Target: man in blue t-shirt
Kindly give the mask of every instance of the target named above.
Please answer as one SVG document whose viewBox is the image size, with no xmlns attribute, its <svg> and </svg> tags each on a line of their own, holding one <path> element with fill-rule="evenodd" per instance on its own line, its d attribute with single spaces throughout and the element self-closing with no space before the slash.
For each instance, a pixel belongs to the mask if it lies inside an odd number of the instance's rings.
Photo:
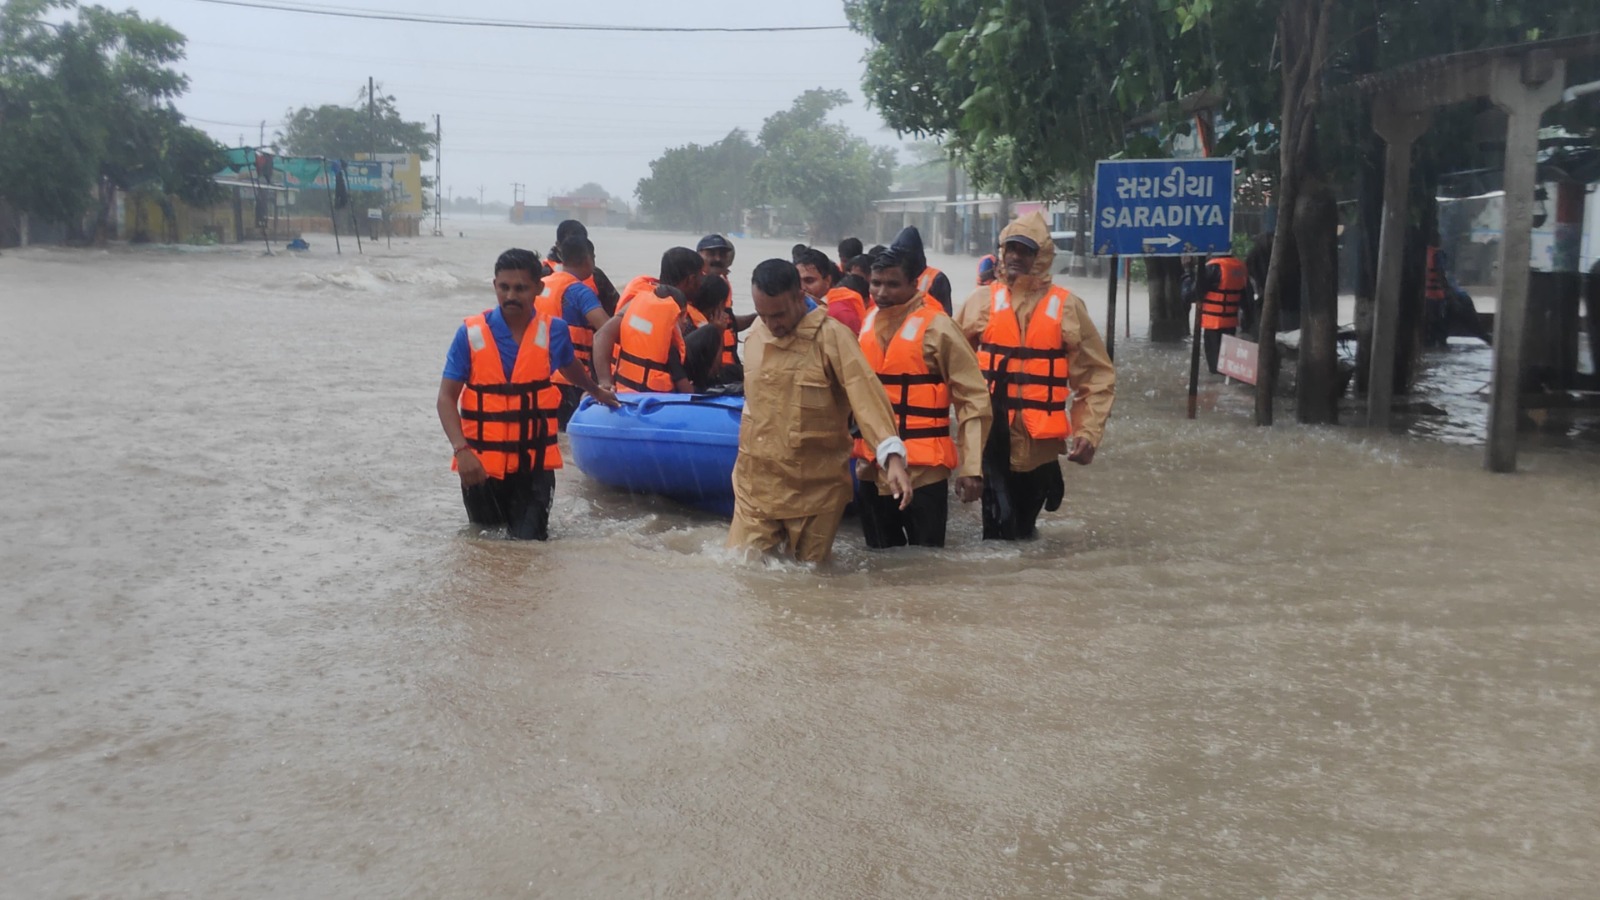
<svg viewBox="0 0 1600 900">
<path fill-rule="evenodd" d="M 495 442 L 467 438 L 463 428 L 460 404 L 463 391 L 476 381 L 489 385 L 480 371 L 478 380 L 473 378 L 474 346 L 482 353 L 487 343 L 479 325 L 461 324 L 449 349 L 436 404 L 438 416 L 452 446 L 469 520 L 481 526 L 505 526 L 510 538 L 546 540 L 554 486 L 554 469 L 544 464 L 546 448 L 496 446 Z M 541 288 L 541 262 L 531 250 L 511 249 L 496 260 L 494 282 L 498 306 L 483 314 L 506 382 L 512 382 L 522 344 L 536 321 L 535 300 Z M 588 370 L 576 361 L 566 323 L 551 317 L 546 334 L 550 367 L 606 405 L 617 406 L 615 394 L 596 385 Z M 523 415 L 514 403 L 506 404 L 506 412 L 481 412 L 479 428 L 508 421 L 504 416 L 520 416 L 519 424 L 540 423 L 555 413 L 554 404 L 547 410 L 537 405 L 537 388 L 521 395 L 529 412 Z M 488 391 L 479 395 L 489 410 L 487 398 L 496 392 Z M 493 383 L 503 397 L 506 389 L 503 383 Z M 553 446 L 554 429 L 548 434 Z"/>
</svg>

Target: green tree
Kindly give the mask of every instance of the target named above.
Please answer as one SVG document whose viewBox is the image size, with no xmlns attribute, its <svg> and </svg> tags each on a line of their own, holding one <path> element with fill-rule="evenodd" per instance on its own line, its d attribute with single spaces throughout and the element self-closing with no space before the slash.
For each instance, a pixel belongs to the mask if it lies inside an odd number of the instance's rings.
<svg viewBox="0 0 1600 900">
<path fill-rule="evenodd" d="M 773 114 L 764 123 L 758 138 L 763 153 L 751 173 L 757 197 L 766 202 L 792 201 L 806 211 L 813 242 L 842 237 L 846 231 L 864 220 L 873 202 L 886 194 L 895 166 L 895 153 L 887 148 L 876 148 L 841 125 L 825 119 L 830 110 L 849 102 L 845 92 L 812 89 L 799 96 L 789 110 Z"/>
<path fill-rule="evenodd" d="M 287 112 L 284 126 L 277 134 L 280 146 L 287 155 L 353 160 L 359 154 L 376 153 L 416 153 L 423 162 L 431 160 L 435 141 L 434 132 L 428 123 L 406 121 L 399 112 L 395 96 L 383 93 L 381 82 L 376 88 L 369 111 L 367 87 L 361 87 L 354 104 L 347 106 L 327 104 L 316 107 L 302 107 Z"/>
<path fill-rule="evenodd" d="M 207 202 L 216 196 L 210 175 L 222 167 L 220 148 L 202 133 L 186 125 L 171 103 L 187 88 L 187 78 L 170 67 L 183 58 L 184 36 L 161 22 L 96 6 L 78 7 L 72 0 L 7 0 L 0 8 L 0 193 L 24 213 L 68 224 L 70 234 L 80 234 L 83 215 L 98 203 L 96 236 L 105 236 L 113 188 L 174 195 L 194 204 Z M 51 13 L 74 10 L 74 18 L 50 23 Z"/>
<path fill-rule="evenodd" d="M 636 189 L 642 211 L 662 226 L 699 231 L 739 230 L 742 223 L 742 211 L 751 204 L 751 172 L 760 152 L 742 129 L 735 129 L 719 141 L 709 145 L 690 144 L 668 150 L 651 163 L 651 175 L 640 180 Z"/>
<path fill-rule="evenodd" d="M 1284 262 L 1294 253 L 1295 213 L 1305 184 L 1323 227 L 1334 208 L 1328 191 L 1363 174 L 1371 186 L 1373 140 L 1363 111 L 1346 115 L 1354 125 L 1332 132 L 1318 123 L 1331 114 L 1323 85 L 1432 55 L 1600 28 L 1600 5 L 1586 0 L 1088 0 L 1069 5 L 1047 0 L 954 0 L 945 4 L 845 0 L 851 26 L 871 39 L 864 88 L 890 124 L 902 132 L 939 137 L 955 148 L 975 181 L 1018 193 L 1051 197 L 1100 157 L 1162 155 L 1166 141 L 1190 129 L 1194 111 L 1205 109 L 1218 128 L 1213 151 L 1266 178 L 1280 211 L 1263 317 L 1275 317 Z M 1475 151 L 1459 124 L 1442 119 L 1418 153 L 1462 164 Z M 1183 335 L 1181 305 L 1152 289 L 1152 337 Z M 1271 423 L 1271 367 L 1264 357 L 1256 418 Z M 1301 271 L 1333 272 L 1334 242 L 1317 238 L 1313 251 L 1323 257 Z M 1317 356 L 1331 367 L 1332 353 Z"/>
</svg>

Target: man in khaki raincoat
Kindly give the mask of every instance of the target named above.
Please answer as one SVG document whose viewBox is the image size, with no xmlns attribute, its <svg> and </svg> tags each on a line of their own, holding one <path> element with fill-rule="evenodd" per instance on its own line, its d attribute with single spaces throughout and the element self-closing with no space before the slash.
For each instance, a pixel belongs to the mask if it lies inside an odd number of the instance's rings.
<svg viewBox="0 0 1600 900">
<path fill-rule="evenodd" d="M 727 544 L 732 548 L 770 552 L 785 546 L 799 562 L 826 561 L 852 490 L 848 464 L 852 446 L 848 419 L 853 413 L 861 434 L 884 463 L 884 483 L 905 509 L 911 502 L 913 487 L 905 464 L 906 447 L 899 437 L 887 394 L 864 358 L 855 335 L 819 307 L 808 308 L 794 264 L 774 258 L 758 265 L 753 273 L 752 293 L 759 319 L 745 344 L 745 407 L 741 426 L 739 453 L 733 472 L 735 508 Z"/>
<path fill-rule="evenodd" d="M 1065 491 L 1058 457 L 1083 465 L 1091 464 L 1114 401 L 1115 369 L 1081 299 L 1052 283 L 1053 244 L 1043 218 L 1036 212 L 1009 224 L 1001 233 L 1000 281 L 973 291 L 957 314 L 957 323 L 978 350 L 995 408 L 995 424 L 985 451 L 983 520 L 985 538 L 1016 539 L 1034 536 L 1040 509 L 1058 509 Z M 1037 348 L 1051 342 L 1053 329 L 1034 322 L 1038 315 L 1059 319 L 1059 351 Z M 1020 353 L 1011 342 L 1020 336 L 1025 350 Z M 1067 372 L 1059 372 L 1064 357 Z"/>
</svg>

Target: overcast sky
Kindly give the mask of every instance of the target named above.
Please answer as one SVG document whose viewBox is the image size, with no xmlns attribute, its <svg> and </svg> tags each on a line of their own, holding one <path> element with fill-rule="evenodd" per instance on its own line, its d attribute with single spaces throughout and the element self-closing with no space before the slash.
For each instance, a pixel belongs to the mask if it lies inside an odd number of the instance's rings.
<svg viewBox="0 0 1600 900">
<path fill-rule="evenodd" d="M 796 33 L 702 34 L 559 32 L 360 20 L 215 5 L 197 0 L 140 0 L 132 5 L 142 16 L 161 19 L 187 35 L 190 90 L 176 105 L 191 121 L 227 145 L 255 144 L 264 119 L 269 137 L 293 107 L 353 103 L 370 74 L 395 98 L 405 119 L 430 122 L 437 112 L 443 123 L 443 187 L 458 196 L 475 195 L 482 184 L 486 200 L 510 201 L 512 182 L 526 183 L 533 203 L 591 180 L 634 203 L 633 189 L 665 147 L 716 141 L 736 126 L 755 134 L 764 118 L 812 87 L 844 89 L 855 100 L 836 117 L 877 145 L 904 146 L 865 103 L 860 88 L 866 40 L 847 30 Z M 593 0 L 564 4 L 503 0 L 461 0 L 449 4 L 419 0 L 260 0 L 265 3 L 504 20 L 618 25 L 747 27 L 846 24 L 841 0 L 793 0 L 783 4 L 730 0 Z"/>
</svg>

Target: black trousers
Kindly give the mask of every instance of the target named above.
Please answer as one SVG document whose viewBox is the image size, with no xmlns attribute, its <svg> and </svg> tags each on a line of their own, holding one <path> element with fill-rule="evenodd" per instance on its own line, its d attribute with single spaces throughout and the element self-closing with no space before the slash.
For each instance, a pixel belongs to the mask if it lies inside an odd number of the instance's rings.
<svg viewBox="0 0 1600 900">
<path fill-rule="evenodd" d="M 1231 335 L 1237 334 L 1237 327 L 1222 329 L 1204 329 L 1203 334 L 1203 345 L 1206 362 L 1209 370 L 1213 374 L 1218 373 L 1218 365 L 1222 336 L 1226 334 Z"/>
<path fill-rule="evenodd" d="M 549 515 L 552 506 L 555 477 L 552 470 L 510 472 L 504 479 L 490 478 L 481 484 L 462 488 L 464 503 L 470 522 L 487 527 L 505 527 L 509 538 L 519 540 L 547 540 Z"/>
<path fill-rule="evenodd" d="M 1059 461 L 1053 461 L 1035 469 L 1023 472 L 1007 471 L 999 480 L 985 476 L 983 504 L 983 539 L 1019 540 L 1035 536 L 1037 519 L 1042 509 L 1057 510 L 1064 497 L 1064 482 Z"/>
<path fill-rule="evenodd" d="M 880 494 L 876 483 L 863 482 L 859 486 L 857 507 L 867 545 L 874 550 L 907 545 L 941 547 L 945 545 L 949 500 L 949 484 L 947 478 L 914 490 L 910 506 L 905 510 L 898 509 L 899 503 L 892 495 Z"/>
</svg>

